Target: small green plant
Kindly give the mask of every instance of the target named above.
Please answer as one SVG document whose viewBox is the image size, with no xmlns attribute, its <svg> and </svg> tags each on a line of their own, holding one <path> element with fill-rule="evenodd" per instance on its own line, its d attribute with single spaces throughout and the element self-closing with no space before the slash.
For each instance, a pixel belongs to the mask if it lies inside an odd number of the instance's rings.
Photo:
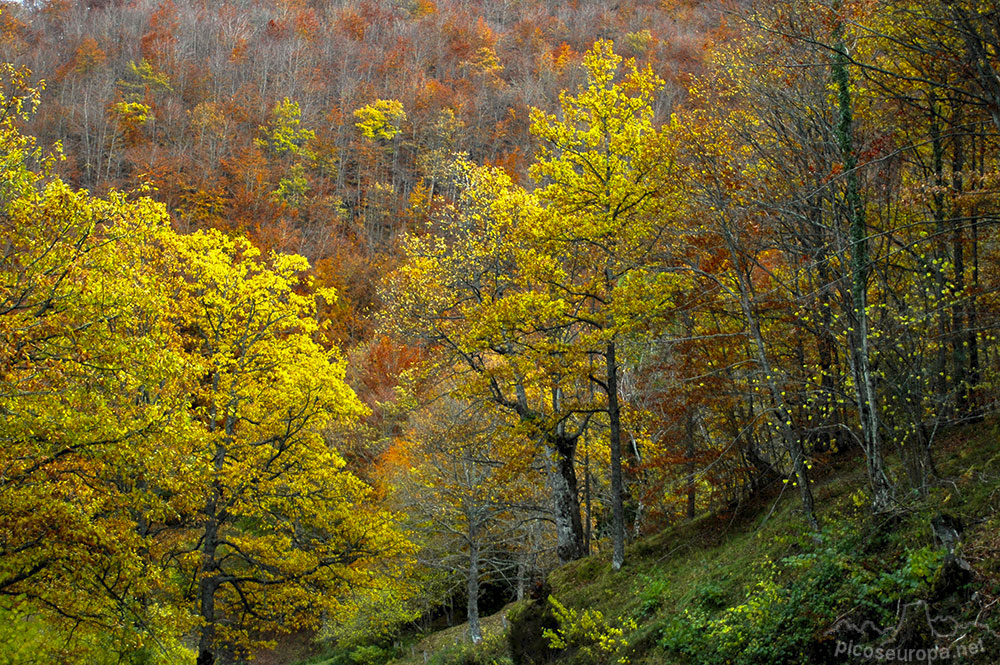
<svg viewBox="0 0 1000 665">
<path fill-rule="evenodd" d="M 376 645 L 365 645 L 356 647 L 348 656 L 352 665 L 384 665 L 391 660 L 396 655 L 393 650 L 384 648 Z"/>
<path fill-rule="evenodd" d="M 653 614 L 662 607 L 670 586 L 667 579 L 650 575 L 643 575 L 639 577 L 636 592 L 640 600 L 640 611 L 643 616 L 649 616 Z"/>
<path fill-rule="evenodd" d="M 943 564 L 944 553 L 929 546 L 905 550 L 905 554 L 880 571 L 872 569 L 865 546 L 871 537 L 845 528 L 843 524 L 833 524 L 820 536 L 818 544 L 811 538 L 802 538 L 798 544 L 801 553 L 786 557 L 776 562 L 766 561 L 755 573 L 756 582 L 747 587 L 743 602 L 727 607 L 723 591 L 714 580 L 706 582 L 695 589 L 685 610 L 668 618 L 661 626 L 659 646 L 683 657 L 687 665 L 768 665 L 809 662 L 811 649 L 817 647 L 816 637 L 836 621 L 847 606 L 854 615 L 883 626 L 893 622 L 900 601 L 919 597 L 933 585 Z"/>
<path fill-rule="evenodd" d="M 610 625 L 599 610 L 586 610 L 582 612 L 566 607 L 550 595 L 548 600 L 559 624 L 557 630 L 547 629 L 542 633 L 552 649 L 575 650 L 578 661 L 594 665 L 627 665 L 629 660 L 626 654 L 629 644 L 625 636 L 627 632 L 636 631 L 637 623 L 631 618 L 619 618 L 616 625 Z"/>
<path fill-rule="evenodd" d="M 695 665 L 722 665 L 726 664 L 759 665 L 796 662 L 806 662 L 805 650 L 813 635 L 815 627 L 811 613 L 818 610 L 822 613 L 826 608 L 816 606 L 822 597 L 812 595 L 810 585 L 783 586 L 777 580 L 777 568 L 772 563 L 762 571 L 760 579 L 748 589 L 744 602 L 725 609 L 713 619 L 707 609 L 697 605 L 672 618 L 663 628 L 659 644 L 663 647 L 686 656 L 686 662 Z M 810 615 L 804 612 L 803 607 L 810 607 Z"/>
<path fill-rule="evenodd" d="M 944 558 L 945 550 L 937 550 L 927 546 L 914 550 L 909 550 L 905 569 L 912 579 L 922 584 L 930 585 L 942 565 Z"/>
<path fill-rule="evenodd" d="M 726 590 L 717 582 L 711 579 L 698 584 L 695 588 L 693 594 L 694 595 L 693 602 L 699 607 L 706 610 L 713 611 L 723 608 L 727 598 Z"/>
</svg>

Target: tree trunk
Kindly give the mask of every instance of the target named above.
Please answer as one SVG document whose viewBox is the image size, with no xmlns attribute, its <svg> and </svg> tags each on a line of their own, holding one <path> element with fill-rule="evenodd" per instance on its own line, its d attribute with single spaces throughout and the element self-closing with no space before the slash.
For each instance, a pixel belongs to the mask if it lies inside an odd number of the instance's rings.
<svg viewBox="0 0 1000 665">
<path fill-rule="evenodd" d="M 768 359 L 758 320 L 751 310 L 745 284 L 741 276 L 742 301 L 757 354 L 760 370 L 765 375 L 765 381 L 776 415 L 784 446 L 790 456 L 802 507 L 807 521 L 813 531 L 818 532 L 821 528 L 816 513 L 805 460 L 805 453 L 801 438 L 792 427 L 792 415 L 775 380 L 775 375 Z"/>
<path fill-rule="evenodd" d="M 613 549 L 612 564 L 613 570 L 620 570 L 624 562 L 624 540 L 625 536 L 624 517 L 624 493 L 622 473 L 622 456 L 620 410 L 618 395 L 618 368 L 616 354 L 616 345 L 613 340 L 608 342 L 606 349 L 607 382 L 606 386 L 610 427 L 611 497 L 612 507 L 612 543 Z"/>
<path fill-rule="evenodd" d="M 634 501 L 635 508 L 632 518 L 633 523 L 632 532 L 632 539 L 638 539 L 641 535 L 641 531 L 643 515 L 645 506 L 641 494 Z M 631 457 L 632 463 L 635 475 L 641 473 L 643 462 L 637 439 L 630 433 L 629 438 Z M 634 482 L 641 485 L 644 481 L 644 478 L 634 475 Z M 630 488 L 626 484 L 625 492 Z"/>
<path fill-rule="evenodd" d="M 723 226 L 722 232 L 733 262 L 737 284 L 740 306 L 749 328 L 751 345 L 756 352 L 758 367 L 764 378 L 763 382 L 767 389 L 785 449 L 790 457 L 804 514 L 811 529 L 816 533 L 821 529 L 816 513 L 805 461 L 805 454 L 801 439 L 792 427 L 792 417 L 781 390 L 777 384 L 767 353 L 751 291 L 752 285 L 749 275 L 744 273 L 744 263 L 738 250 L 736 238 L 728 227 Z"/>
<path fill-rule="evenodd" d="M 686 412 L 685 429 L 687 468 L 686 486 L 687 500 L 686 516 L 688 520 L 693 520 L 696 513 L 695 474 L 696 469 L 695 458 L 694 418 L 690 409 Z"/>
<path fill-rule="evenodd" d="M 584 514 L 585 518 L 584 531 L 584 556 L 590 556 L 592 539 L 592 507 L 590 466 L 589 447 L 585 439 L 584 463 L 585 485 L 584 490 L 585 510 Z"/>
<path fill-rule="evenodd" d="M 469 540 L 469 561 L 467 573 L 467 602 L 468 628 L 470 640 L 474 643 L 480 642 L 482 638 L 478 605 L 479 583 L 479 547 L 477 530 L 472 522 L 470 523 Z"/>
<path fill-rule="evenodd" d="M 576 472 L 574 463 L 576 443 L 576 438 L 555 435 L 550 443 L 551 452 L 554 456 L 555 471 L 550 474 L 550 483 L 553 494 L 554 513 L 557 536 L 557 552 L 560 562 L 564 563 L 581 558 L 584 554 L 582 522 L 580 512 Z"/>
<path fill-rule="evenodd" d="M 833 406 L 834 398 L 833 365 L 833 345 L 829 331 L 829 322 L 832 317 L 830 311 L 829 302 L 824 293 L 821 302 L 820 310 L 824 326 L 817 339 L 817 352 L 821 377 L 821 393 L 818 401 L 819 421 L 824 428 L 814 436 L 814 447 L 821 452 L 825 452 L 831 448 L 832 440 L 829 427 L 834 418 L 834 410 Z"/>
<path fill-rule="evenodd" d="M 952 307 L 952 329 L 953 333 L 952 346 L 956 395 L 956 407 L 959 418 L 969 416 L 969 386 L 967 373 L 968 367 L 967 321 L 968 299 L 966 292 L 965 274 L 964 238 L 962 229 L 965 217 L 962 213 L 960 202 L 964 189 L 964 177 L 965 159 L 963 142 L 960 134 L 956 134 L 953 140 L 952 179 L 953 203 L 950 218 L 954 276 L 953 292 L 960 294 L 960 299 L 956 299 Z M 963 121 L 961 106 L 957 106 L 951 122 L 955 126 L 961 126 Z"/>
<path fill-rule="evenodd" d="M 547 478 L 553 501 L 553 513 L 557 537 L 557 553 L 561 564 L 581 558 L 584 554 L 583 526 L 581 518 L 575 462 L 577 443 L 585 428 L 571 435 L 566 433 L 565 423 L 561 421 L 554 430 L 547 431 L 542 437 L 543 449 L 547 464 Z M 517 380 L 515 386 L 517 410 L 522 422 L 529 422 L 539 416 L 528 407 L 527 392 L 522 382 Z M 560 413 L 561 389 L 557 387 L 551 390 L 552 414 Z"/>
<path fill-rule="evenodd" d="M 872 492 L 872 508 L 875 513 L 885 512 L 892 506 L 894 492 L 885 469 L 879 423 L 878 403 L 870 362 L 867 310 L 868 244 L 864 208 L 861 200 L 852 135 L 853 112 L 848 71 L 848 57 L 842 37 L 838 34 L 838 41 L 834 48 L 833 76 L 838 88 L 838 103 L 839 119 L 836 134 L 845 169 L 847 186 L 846 201 L 850 227 L 852 277 L 851 290 L 853 313 L 853 332 L 850 336 L 856 395 L 862 432 L 862 439 L 868 474 Z M 837 33 L 842 32 L 842 26 L 838 26 Z"/>
<path fill-rule="evenodd" d="M 521 602 L 524 598 L 526 585 L 527 567 L 525 560 L 525 555 L 523 552 L 518 555 L 518 560 L 516 578 L 516 601 Z"/>
<path fill-rule="evenodd" d="M 197 665 L 211 665 L 215 662 L 214 645 L 216 624 L 215 607 L 215 595 L 218 588 L 216 552 L 218 544 L 217 493 L 218 488 L 214 488 L 206 510 L 207 515 L 198 585 L 199 614 L 204 622 L 200 630 Z"/>
<path fill-rule="evenodd" d="M 983 415 L 979 408 L 977 396 L 980 378 L 980 364 L 978 334 L 979 323 L 978 318 L 978 295 L 980 291 L 979 272 L 979 211 L 977 203 L 971 212 L 971 245 L 970 249 L 971 259 L 971 284 L 967 298 L 967 340 L 969 352 L 968 357 L 969 409 L 969 416 L 975 423 L 982 420 Z M 976 158 L 973 152 L 973 163 Z"/>
<path fill-rule="evenodd" d="M 202 555 L 198 580 L 198 592 L 199 612 L 203 622 L 199 638 L 197 665 L 213 665 L 215 661 L 214 644 L 216 633 L 215 595 L 219 587 L 219 563 L 217 559 L 217 552 L 221 519 L 223 491 L 219 477 L 224 467 L 227 454 L 227 446 L 233 433 L 234 421 L 231 416 L 226 416 L 225 421 L 226 441 L 216 445 L 213 458 L 213 465 L 215 476 L 205 510 L 205 522 L 202 546 Z M 209 431 L 214 431 L 218 412 L 214 404 L 211 410 Z M 212 377 L 213 388 L 218 389 L 220 375 L 216 374 Z"/>
</svg>

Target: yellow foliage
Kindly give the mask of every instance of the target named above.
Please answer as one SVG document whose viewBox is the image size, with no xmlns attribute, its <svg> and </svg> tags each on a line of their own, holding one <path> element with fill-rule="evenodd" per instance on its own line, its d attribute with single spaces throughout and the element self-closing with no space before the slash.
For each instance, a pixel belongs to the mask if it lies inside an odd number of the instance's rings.
<svg viewBox="0 0 1000 665">
<path fill-rule="evenodd" d="M 401 132 L 401 125 L 407 118 L 401 102 L 391 99 L 377 99 L 376 101 L 359 109 L 354 112 L 354 117 L 358 120 L 355 125 L 364 137 L 376 140 L 391 140 Z"/>
<path fill-rule="evenodd" d="M 331 441 L 366 411 L 345 381 L 345 363 L 336 350 L 322 346 L 316 299 L 335 300 L 332 289 L 313 289 L 303 256 L 264 254 L 248 240 L 208 230 L 184 236 L 172 232 L 165 207 L 144 197 L 111 192 L 101 199 L 71 188 L 46 170 L 53 162 L 13 125 L 37 104 L 37 91 L 27 87 L 25 74 L 7 66 L 0 96 L 12 112 L 0 121 L 0 226 L 7 246 L 0 262 L 0 501 L 0 587 L 11 602 L 0 606 L 0 617 L 29 615 L 51 634 L 62 658 L 99 663 L 106 653 L 124 657 L 141 651 L 152 662 L 192 662 L 195 654 L 181 643 L 193 630 L 202 630 L 208 644 L 247 650 L 260 643 L 252 636 L 315 626 L 321 618 L 350 619 L 360 600 L 376 605 L 389 594 L 396 602 L 408 592 L 400 571 L 409 564 L 409 545 L 391 515 L 374 504 L 369 487 L 348 471 Z M 142 114 L 141 104 L 122 101 L 122 113 Z M 251 614 L 230 610 L 252 602 Z M 65 618 L 86 615 L 83 627 Z M 206 612 L 206 598 L 218 609 Z"/>
<path fill-rule="evenodd" d="M 545 629 L 542 634 L 549 642 L 550 647 L 558 649 L 573 647 L 578 649 L 585 662 L 595 665 L 628 665 L 629 659 L 625 654 L 629 644 L 625 636 L 627 632 L 635 631 L 637 627 L 636 620 L 629 618 L 616 620 L 617 625 L 610 624 L 599 610 L 586 610 L 582 612 L 566 607 L 550 595 L 548 601 L 552 608 L 559 625 L 557 629 Z"/>
</svg>

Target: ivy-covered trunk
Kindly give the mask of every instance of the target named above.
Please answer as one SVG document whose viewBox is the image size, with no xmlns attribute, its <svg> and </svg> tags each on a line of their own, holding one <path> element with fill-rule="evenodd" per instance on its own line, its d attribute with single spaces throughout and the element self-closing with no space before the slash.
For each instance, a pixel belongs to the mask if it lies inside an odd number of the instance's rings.
<svg viewBox="0 0 1000 665">
<path fill-rule="evenodd" d="M 867 296 L 869 267 L 868 244 L 865 211 L 861 197 L 852 134 L 853 110 L 848 69 L 848 56 L 842 33 L 842 26 L 838 26 L 834 50 L 833 77 L 837 86 L 839 120 L 836 129 L 836 135 L 846 175 L 846 205 L 849 224 L 852 275 L 851 284 L 852 313 L 850 339 L 852 368 L 862 436 L 862 443 L 872 495 L 871 501 L 873 512 L 880 513 L 889 509 L 893 500 L 893 489 L 886 472 L 882 449 L 878 398 L 875 390 L 868 330 Z"/>
</svg>

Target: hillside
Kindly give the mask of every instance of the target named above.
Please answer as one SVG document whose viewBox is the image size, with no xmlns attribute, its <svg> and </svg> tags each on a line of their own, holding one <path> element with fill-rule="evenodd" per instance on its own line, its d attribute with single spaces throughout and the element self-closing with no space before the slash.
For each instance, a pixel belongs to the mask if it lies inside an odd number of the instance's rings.
<svg viewBox="0 0 1000 665">
<path fill-rule="evenodd" d="M 620 572 L 611 572 L 608 557 L 596 556 L 558 568 L 548 576 L 546 592 L 575 612 L 603 615 L 566 650 L 551 650 L 539 630 L 557 626 L 545 597 L 513 604 L 487 620 L 484 642 L 476 648 L 468 643 L 466 624 L 428 635 L 396 650 L 404 655 L 389 661 L 395 665 L 525 663 L 612 663 L 622 656 L 635 665 L 693 664 L 935 662 L 934 657 L 916 658 L 920 648 L 949 647 L 951 656 L 936 659 L 957 663 L 995 663 L 1000 650 L 1000 427 L 995 423 L 960 428 L 947 436 L 938 465 L 942 476 L 927 496 L 898 512 L 875 521 L 863 513 L 852 496 L 860 478 L 857 455 L 846 455 L 824 470 L 814 489 L 825 505 L 822 541 L 817 543 L 805 533 L 793 498 L 776 490 L 765 494 L 737 515 L 710 515 L 650 536 L 629 547 L 629 565 Z M 955 578 L 931 524 L 942 512 L 962 522 L 961 542 L 954 553 L 972 567 L 969 579 Z M 622 637 L 628 647 L 606 652 L 594 648 L 594 640 L 631 620 Z M 876 658 L 842 652 L 855 646 L 912 649 L 911 655 Z M 315 665 L 370 662 L 342 653 L 306 661 Z"/>
<path fill-rule="evenodd" d="M 283 665 L 313 655 L 336 665 L 496 660 L 744 665 L 873 660 L 942 660 L 987 660 L 972 637 L 994 626 L 1000 338 L 1000 6 L 981 0 L 621 0 L 0 0 L 0 665 Z"/>
</svg>

